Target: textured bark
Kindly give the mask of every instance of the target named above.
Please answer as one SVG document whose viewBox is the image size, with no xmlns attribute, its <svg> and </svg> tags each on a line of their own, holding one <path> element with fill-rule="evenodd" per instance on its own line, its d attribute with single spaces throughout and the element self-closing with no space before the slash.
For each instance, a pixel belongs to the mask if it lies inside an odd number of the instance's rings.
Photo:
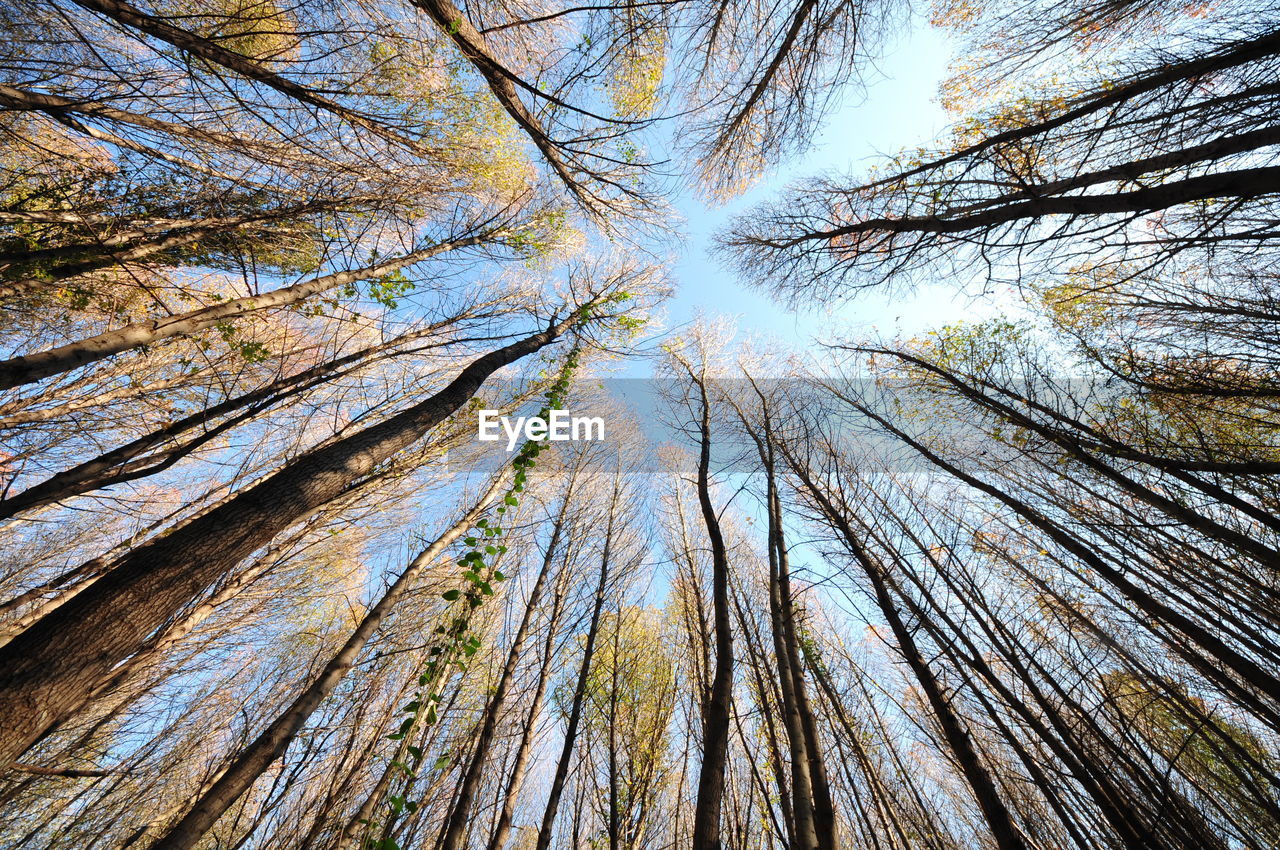
<svg viewBox="0 0 1280 850">
<path fill-rule="evenodd" d="M 577 313 L 541 331 L 477 358 L 441 391 L 383 422 L 307 454 L 213 510 L 120 558 L 105 576 L 0 649 L 0 762 L 14 760 L 46 729 L 74 713 L 115 666 L 138 650 L 146 638 L 225 573 L 288 527 L 309 516 L 390 457 L 408 447 L 470 399 L 490 373 L 548 345 L 578 321 Z"/>
</svg>

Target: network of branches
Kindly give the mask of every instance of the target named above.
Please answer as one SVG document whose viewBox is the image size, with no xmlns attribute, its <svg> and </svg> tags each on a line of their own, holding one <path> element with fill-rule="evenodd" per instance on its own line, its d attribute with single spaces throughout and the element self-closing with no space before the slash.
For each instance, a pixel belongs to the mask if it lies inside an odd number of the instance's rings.
<svg viewBox="0 0 1280 850">
<path fill-rule="evenodd" d="M 0 847 L 92 850 L 587 850 L 1272 850 L 1280 846 L 1280 287 L 1274 263 L 1280 232 L 1280 8 L 1259 2 L 940 0 L 930 18 L 891 0 L 611 0 L 597 4 L 431 0 L 0 0 Z M 898 296 L 941 281 L 970 293 L 1008 292 L 1006 316 L 892 338 L 837 330 L 791 351 L 712 316 L 667 326 L 673 264 L 680 202 L 724 203 L 803 152 L 835 108 L 875 85 L 876 62 L 905 27 L 943 27 L 960 50 L 940 97 L 953 122 L 945 136 L 850 174 L 813 176 L 733 218 L 712 250 L 743 281 L 805 317 L 879 289 Z M 608 422 L 607 440 L 477 442 L 478 410 L 545 416 L 564 409 Z M 615 374 L 649 374 L 646 410 L 608 390 Z"/>
</svg>

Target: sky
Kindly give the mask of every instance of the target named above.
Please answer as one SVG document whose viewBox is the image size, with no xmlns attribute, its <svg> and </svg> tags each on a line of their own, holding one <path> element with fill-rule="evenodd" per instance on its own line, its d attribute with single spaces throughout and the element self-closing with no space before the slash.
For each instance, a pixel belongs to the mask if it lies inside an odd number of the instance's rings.
<svg viewBox="0 0 1280 850">
<path fill-rule="evenodd" d="M 739 332 L 774 338 L 791 347 L 803 347 L 837 327 L 854 335 L 891 337 L 914 334 L 952 321 L 989 316 L 997 308 L 966 296 L 954 282 L 944 282 L 891 298 L 870 292 L 802 314 L 793 313 L 774 302 L 768 295 L 747 288 L 708 254 L 714 237 L 733 217 L 756 204 L 782 195 L 788 185 L 802 178 L 823 173 L 857 175 L 889 153 L 938 139 L 950 122 L 938 101 L 938 90 L 956 48 L 945 33 L 917 17 L 888 49 L 868 80 L 864 94 L 852 93 L 843 105 L 829 116 L 807 155 L 789 161 L 742 196 L 723 206 L 710 207 L 689 193 L 676 197 L 675 206 L 687 221 L 684 248 L 675 265 L 676 293 L 666 309 L 668 327 L 679 326 L 700 314 L 736 317 Z M 631 376 L 645 373 L 638 368 Z"/>
</svg>

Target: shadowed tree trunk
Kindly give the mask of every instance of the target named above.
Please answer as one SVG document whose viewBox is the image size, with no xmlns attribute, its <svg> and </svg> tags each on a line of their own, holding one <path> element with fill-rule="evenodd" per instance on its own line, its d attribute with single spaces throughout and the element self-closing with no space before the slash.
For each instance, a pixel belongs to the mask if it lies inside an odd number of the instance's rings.
<svg viewBox="0 0 1280 850">
<path fill-rule="evenodd" d="M 699 428 L 700 447 L 697 474 L 698 499 L 711 550 L 713 618 L 716 647 L 714 672 L 707 699 L 703 707 L 703 760 L 700 771 L 691 845 L 695 850 L 717 850 L 721 849 L 720 822 L 729 736 L 733 678 L 733 648 L 730 621 L 727 550 L 710 490 L 711 436 L 710 407 L 704 377 L 697 375 L 686 365 L 691 378 L 697 386 L 701 405 Z"/>
</svg>

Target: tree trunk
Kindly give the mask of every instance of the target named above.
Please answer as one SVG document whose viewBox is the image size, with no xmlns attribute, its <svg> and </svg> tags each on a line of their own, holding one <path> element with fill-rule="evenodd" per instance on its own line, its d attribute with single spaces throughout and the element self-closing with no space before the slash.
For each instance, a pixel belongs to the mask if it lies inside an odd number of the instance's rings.
<svg viewBox="0 0 1280 850">
<path fill-rule="evenodd" d="M 864 547 L 845 517 L 798 465 L 796 470 L 826 517 L 840 533 L 847 548 L 864 572 L 872 587 L 874 600 L 892 631 L 900 652 L 925 695 L 945 742 L 971 789 L 997 846 L 1002 850 L 1028 850 L 1027 845 L 997 789 L 990 773 L 980 759 L 972 740 L 943 691 L 942 686 L 929 666 L 906 625 L 892 597 L 882 567 Z"/>
<path fill-rule="evenodd" d="M 697 480 L 698 498 L 712 553 L 713 617 L 716 644 L 715 669 L 709 694 L 703 709 L 703 759 L 700 771 L 694 817 L 692 843 L 693 850 L 721 850 L 720 822 L 729 736 L 733 678 L 733 649 L 730 622 L 727 551 L 714 505 L 711 500 L 709 473 L 711 454 L 710 411 L 705 382 L 694 376 L 701 398 L 700 449 Z"/>
<path fill-rule="evenodd" d="M 264 386 L 214 404 L 67 469 L 61 471 L 13 496 L 0 500 L 0 519 L 7 519 L 19 513 L 119 483 L 138 479 L 163 470 L 219 434 L 296 395 L 376 361 L 369 359 L 382 355 L 399 345 L 438 331 L 442 323 L 434 323 L 427 328 L 317 365 L 295 374 L 278 378 Z M 202 429 L 198 435 L 179 445 L 151 454 L 146 453 L 195 429 Z M 237 414 L 213 426 L 208 425 L 222 415 Z"/>
<path fill-rule="evenodd" d="M 527 768 L 534 741 L 538 718 L 550 678 L 554 657 L 554 647 L 557 628 L 564 601 L 565 590 L 561 587 L 557 589 L 547 627 L 548 631 L 544 644 L 542 659 L 527 720 L 524 725 L 497 822 L 494 827 L 487 850 L 503 850 L 508 839 L 517 802 Z"/>
</svg>

